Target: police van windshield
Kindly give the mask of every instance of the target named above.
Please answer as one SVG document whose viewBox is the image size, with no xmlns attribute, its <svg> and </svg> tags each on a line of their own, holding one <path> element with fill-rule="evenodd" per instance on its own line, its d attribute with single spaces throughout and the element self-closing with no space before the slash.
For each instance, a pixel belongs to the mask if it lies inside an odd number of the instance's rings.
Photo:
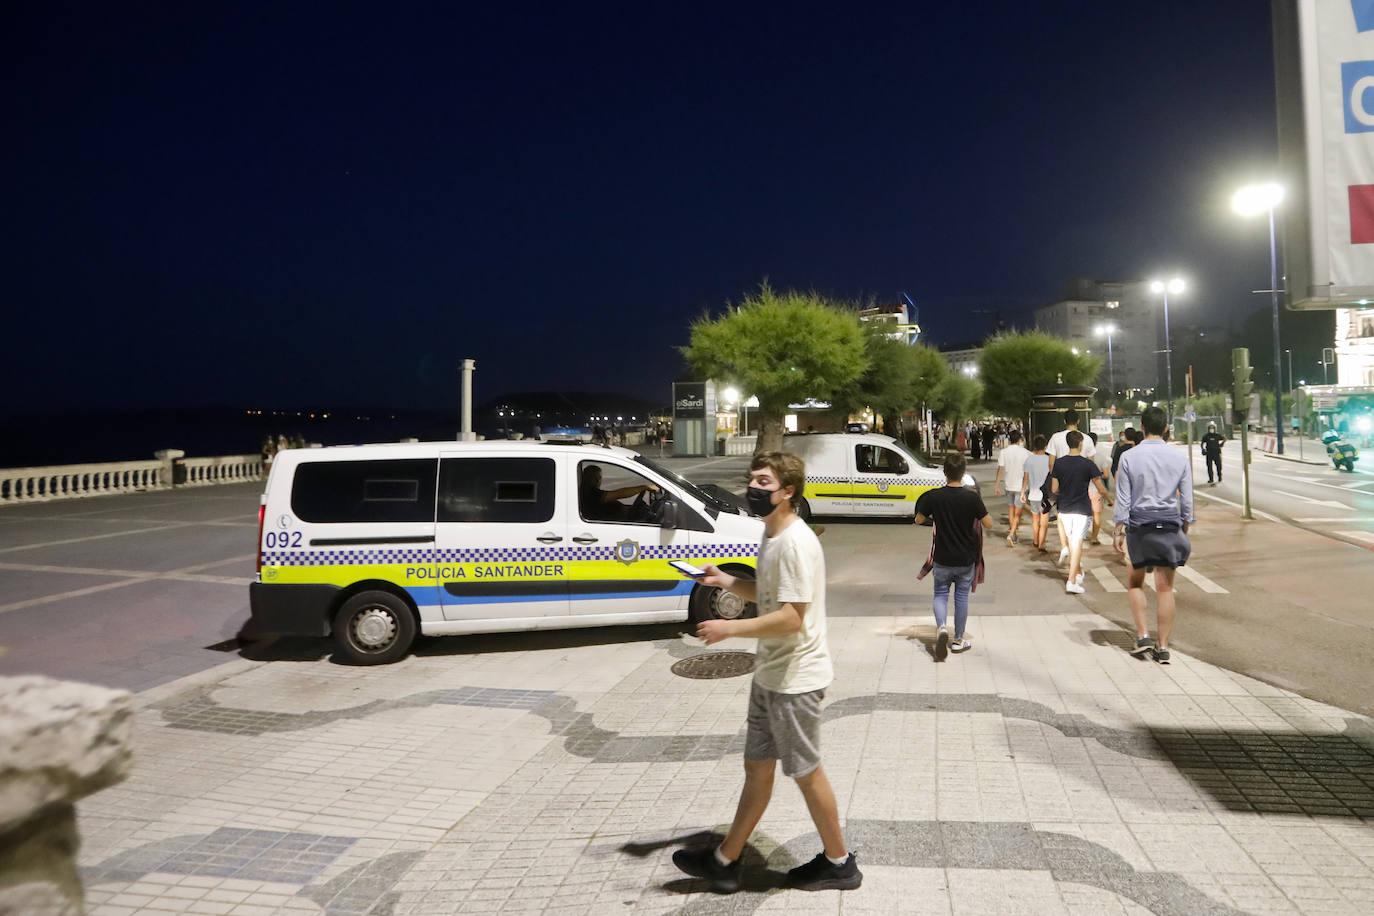
<svg viewBox="0 0 1374 916">
<path fill-rule="evenodd" d="M 739 514 L 739 508 L 705 491 L 676 473 L 643 456 L 636 456 L 635 461 L 649 468 L 658 474 L 670 480 L 709 507 L 722 511 L 734 514 Z"/>
<path fill-rule="evenodd" d="M 907 459 L 913 467 L 930 468 L 934 466 L 920 458 L 900 440 L 894 440 L 884 445 L 897 451 Z"/>
</svg>

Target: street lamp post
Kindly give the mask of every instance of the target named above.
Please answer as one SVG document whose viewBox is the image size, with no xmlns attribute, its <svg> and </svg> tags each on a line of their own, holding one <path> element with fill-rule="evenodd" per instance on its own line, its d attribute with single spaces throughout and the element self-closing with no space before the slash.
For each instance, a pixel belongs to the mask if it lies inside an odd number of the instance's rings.
<svg viewBox="0 0 1374 916">
<path fill-rule="evenodd" d="M 1155 280 L 1151 284 L 1151 291 L 1163 295 L 1165 342 L 1167 409 L 1168 426 L 1172 429 L 1173 419 L 1172 373 L 1168 296 L 1171 292 L 1175 294 L 1181 293 L 1185 287 L 1182 279 L 1176 277 L 1166 281 Z"/>
<path fill-rule="evenodd" d="M 1114 402 L 1116 392 L 1114 378 L 1114 366 L 1112 342 L 1112 337 L 1116 327 L 1111 322 L 1097 325 L 1096 332 L 1097 336 L 1106 336 L 1108 345 L 1109 363 L 1109 382 L 1111 389 L 1111 396 Z"/>
<path fill-rule="evenodd" d="M 1232 197 L 1233 210 L 1243 216 L 1254 216 L 1268 211 L 1271 261 L 1271 283 L 1268 291 L 1271 295 L 1273 332 L 1276 410 L 1276 450 L 1281 456 L 1284 452 L 1284 435 L 1281 396 L 1282 392 L 1279 321 L 1278 288 L 1274 209 L 1284 199 L 1283 187 L 1274 183 L 1241 187 Z"/>
</svg>

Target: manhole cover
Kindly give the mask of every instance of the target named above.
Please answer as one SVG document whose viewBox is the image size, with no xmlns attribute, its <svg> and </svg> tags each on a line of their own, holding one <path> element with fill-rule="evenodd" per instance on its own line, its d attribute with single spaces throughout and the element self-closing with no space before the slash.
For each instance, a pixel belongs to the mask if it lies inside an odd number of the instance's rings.
<svg viewBox="0 0 1374 916">
<path fill-rule="evenodd" d="M 754 668 L 756 657 L 753 653 L 734 651 L 725 651 L 695 655 L 677 662 L 670 668 L 673 673 L 683 677 L 695 679 L 716 679 L 733 677 L 751 673 Z"/>
</svg>

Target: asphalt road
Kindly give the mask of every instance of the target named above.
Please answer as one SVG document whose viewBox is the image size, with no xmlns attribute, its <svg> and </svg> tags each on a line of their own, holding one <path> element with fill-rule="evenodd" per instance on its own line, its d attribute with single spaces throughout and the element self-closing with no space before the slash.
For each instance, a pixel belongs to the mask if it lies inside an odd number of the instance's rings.
<svg viewBox="0 0 1374 916">
<path fill-rule="evenodd" d="M 1250 492 L 1252 509 L 1269 517 L 1338 540 L 1374 550 L 1374 467 L 1364 461 L 1357 462 L 1355 472 L 1338 471 L 1328 462 L 1317 464 L 1294 460 L 1298 454 L 1296 443 L 1289 440 L 1286 459 L 1254 452 L 1250 468 Z M 1223 454 L 1223 481 L 1215 486 L 1207 485 L 1206 467 L 1198 448 L 1194 450 L 1195 487 L 1201 501 L 1209 500 L 1238 506 L 1242 503 L 1242 479 L 1239 440 L 1228 442 Z M 1308 462 L 1321 458 L 1320 445 L 1309 440 L 1304 443 L 1303 454 Z"/>
<path fill-rule="evenodd" d="M 247 619 L 260 483 L 0 507 L 0 674 L 39 673 L 141 690 L 216 666 L 244 651 L 234 639 Z M 1374 546 L 1347 532 L 1374 531 L 1374 479 L 1256 458 L 1255 505 L 1296 514 L 1294 522 L 1244 521 L 1230 499 L 1231 476 L 1200 500 L 1193 559 L 1178 580 L 1179 619 L 1173 644 L 1182 652 L 1367 716 L 1374 711 Z M 929 545 L 929 529 L 897 522 L 824 519 L 831 615 L 875 618 L 899 613 L 928 624 L 930 584 L 913 579 Z M 1079 607 L 1103 615 L 1119 627 L 1092 637 L 1119 648 L 1129 640 L 1123 561 L 1104 544 L 1087 551 L 1087 593 L 1079 598 L 1063 593 L 1063 570 L 1025 545 L 1009 549 L 1001 542 L 1006 507 L 985 488 L 985 498 L 999 526 L 988 544 L 989 577 L 973 598 L 973 614 L 1036 615 Z M 664 463 L 693 480 L 743 492 L 747 458 L 671 459 Z M 315 658 L 331 653 L 327 640 L 300 649 Z M 992 462 L 979 462 L 972 471 L 989 482 L 995 471 Z M 1326 499 L 1349 510 L 1304 503 L 1298 496 Z M 537 634 L 513 634 L 500 639 L 541 639 Z"/>
</svg>

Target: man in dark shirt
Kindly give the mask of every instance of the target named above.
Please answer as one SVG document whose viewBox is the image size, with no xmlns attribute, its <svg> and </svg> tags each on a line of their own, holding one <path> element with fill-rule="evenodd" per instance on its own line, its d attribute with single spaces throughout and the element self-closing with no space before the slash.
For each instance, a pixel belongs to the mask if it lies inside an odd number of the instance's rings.
<svg viewBox="0 0 1374 916">
<path fill-rule="evenodd" d="M 1201 438 L 1202 451 L 1204 455 L 1208 474 L 1208 483 L 1213 484 L 1213 467 L 1215 464 L 1215 482 L 1220 482 L 1222 478 L 1222 449 L 1225 439 L 1217 431 L 1215 422 L 1208 422 L 1208 432 Z"/>
<path fill-rule="evenodd" d="M 1096 485 L 1109 506 L 1114 504 L 1103 483 L 1101 471 L 1092 460 L 1083 457 L 1081 451 L 1084 435 L 1077 430 L 1069 430 L 1066 437 L 1069 453 L 1055 462 L 1051 470 L 1052 492 L 1056 494 L 1060 520 L 1063 526 L 1067 543 L 1069 566 L 1065 592 L 1082 595 L 1084 577 L 1080 567 L 1083 538 L 1091 523 L 1092 507 L 1088 487 Z"/>
<path fill-rule="evenodd" d="M 947 486 L 926 491 L 917 501 L 915 521 L 921 525 L 928 519 L 934 521 L 933 544 L 930 559 L 916 578 L 921 579 L 930 568 L 934 571 L 934 614 L 937 626 L 936 659 L 943 662 L 949 650 L 961 653 L 971 647 L 971 642 L 965 634 L 968 610 L 968 599 L 981 558 L 982 532 L 976 529 L 980 523 L 984 529 L 992 529 L 992 519 L 979 495 L 963 486 L 966 463 L 961 453 L 951 453 L 943 462 Z M 955 638 L 951 647 L 947 623 L 948 598 L 952 586 L 955 598 Z"/>
<path fill-rule="evenodd" d="M 1120 456 L 1134 445 L 1133 435 L 1135 431 L 1132 426 L 1127 426 L 1122 429 L 1118 441 L 1113 445 L 1111 457 L 1112 461 L 1111 472 L 1114 478 L 1118 471 Z"/>
</svg>

